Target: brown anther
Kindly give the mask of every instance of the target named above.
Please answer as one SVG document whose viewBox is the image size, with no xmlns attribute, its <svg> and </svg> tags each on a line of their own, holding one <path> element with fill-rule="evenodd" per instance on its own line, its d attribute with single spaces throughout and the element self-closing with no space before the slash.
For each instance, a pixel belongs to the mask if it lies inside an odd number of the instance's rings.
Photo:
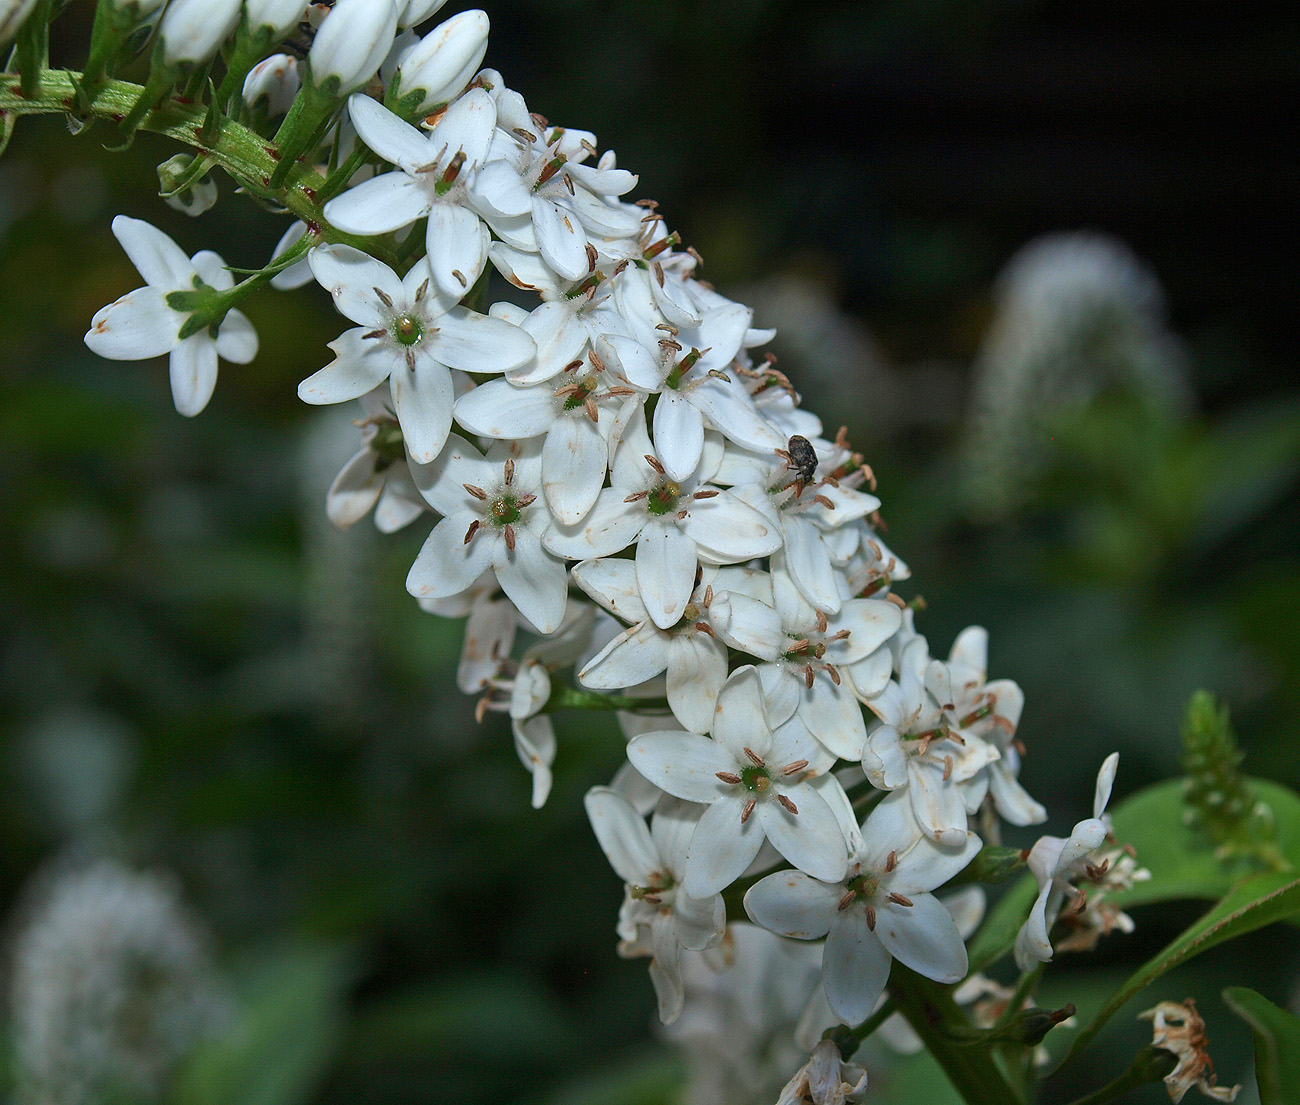
<svg viewBox="0 0 1300 1105">
<path fill-rule="evenodd" d="M 808 638 L 803 638 L 796 641 L 787 651 L 789 654 L 799 654 L 809 650 L 811 643 Z"/>
<path fill-rule="evenodd" d="M 657 282 L 662 289 L 665 285 L 665 279 L 663 267 L 657 260 L 652 265 L 652 272 Z"/>
<path fill-rule="evenodd" d="M 586 245 L 586 254 L 589 266 L 589 272 L 595 272 L 599 258 L 598 251 L 589 241 Z"/>
<path fill-rule="evenodd" d="M 753 812 L 756 806 L 756 799 L 751 798 L 743 808 L 741 816 L 741 825 L 745 824 Z"/>
<path fill-rule="evenodd" d="M 562 177 L 563 182 L 572 197 L 577 194 L 569 174 L 565 173 Z M 588 248 L 590 249 L 590 243 L 588 243 Z"/>
<path fill-rule="evenodd" d="M 387 334 L 387 329 L 380 328 L 368 332 L 362 335 L 363 340 L 380 338 Z"/>
<path fill-rule="evenodd" d="M 597 405 L 593 397 L 589 395 L 583 401 L 584 411 L 591 422 L 598 423 L 599 417 Z"/>
<path fill-rule="evenodd" d="M 890 602 L 902 609 L 907 610 L 907 604 L 901 597 L 892 592 L 885 596 L 885 600 Z"/>
<path fill-rule="evenodd" d="M 702 602 L 703 607 L 707 609 L 711 606 L 714 596 L 712 585 L 707 585 Z"/>
<path fill-rule="evenodd" d="M 393 307 L 393 302 L 390 296 L 381 289 L 377 287 L 373 287 L 372 289 L 380 300 L 387 308 L 392 309 Z"/>
<path fill-rule="evenodd" d="M 679 520 L 685 520 L 689 515 L 689 511 L 685 509 L 677 511 L 675 517 Z"/>
<path fill-rule="evenodd" d="M 602 359 L 597 353 L 595 349 L 590 349 L 588 356 L 590 361 L 596 372 L 604 372 L 606 367 Z"/>
<path fill-rule="evenodd" d="M 729 384 L 731 383 L 731 377 L 727 375 L 727 373 L 720 369 L 715 368 L 708 371 L 707 376 L 718 379 Z M 708 352 L 707 348 L 704 352 Z"/>
<path fill-rule="evenodd" d="M 710 499 L 717 496 L 721 493 L 715 489 L 705 489 L 693 493 L 692 498 L 697 500 L 706 499 Z"/>
<path fill-rule="evenodd" d="M 682 352 L 683 346 L 673 339 L 667 338 L 659 340 L 658 344 L 662 349 L 669 350 L 676 352 Z"/>
<path fill-rule="evenodd" d="M 483 695 L 476 703 L 474 713 L 476 723 L 482 724 L 490 705 L 490 695 Z"/>
<path fill-rule="evenodd" d="M 513 480 L 515 471 L 515 466 L 513 458 L 507 458 L 504 465 L 504 482 L 506 486 L 510 486 Z"/>
<path fill-rule="evenodd" d="M 777 799 L 784 809 L 793 815 L 797 815 L 799 811 L 797 807 L 793 801 L 785 795 L 778 793 Z"/>
<path fill-rule="evenodd" d="M 655 329 L 665 331 L 674 337 L 678 336 L 679 332 L 678 328 L 667 322 L 662 322 L 656 325 Z"/>
<path fill-rule="evenodd" d="M 644 894 L 641 901 L 655 905 L 661 904 L 662 898 L 655 894 Z"/>
<path fill-rule="evenodd" d="M 787 776 L 795 774 L 808 767 L 809 761 L 805 759 L 801 759 L 790 763 L 781 768 L 781 774 Z"/>
<path fill-rule="evenodd" d="M 869 904 L 864 906 L 869 931 L 874 932 L 876 925 L 876 914 L 874 908 Z"/>
<path fill-rule="evenodd" d="M 708 623 L 701 621 L 694 622 L 693 628 L 711 637 L 715 637 L 715 634 L 711 627 Z"/>
<path fill-rule="evenodd" d="M 617 276 L 628 267 L 631 261 L 625 259 L 620 261 L 613 271 L 613 275 Z"/>
<path fill-rule="evenodd" d="M 703 267 L 704 262 L 702 257 L 695 247 L 691 246 L 692 247 L 687 247 L 686 252 L 695 259 L 697 266 Z"/>
<path fill-rule="evenodd" d="M 721 771 L 715 773 L 717 778 L 725 783 L 733 785 L 740 784 L 742 780 L 741 776 L 730 772 Z"/>
<path fill-rule="evenodd" d="M 828 497 L 823 494 L 819 493 L 813 496 L 813 500 L 829 510 L 837 509 L 835 503 Z"/>
<path fill-rule="evenodd" d="M 954 764 L 952 755 L 944 755 L 943 760 L 944 767 L 942 779 L 945 783 L 950 780 L 953 772 Z"/>
<path fill-rule="evenodd" d="M 837 908 L 840 912 L 846 909 L 856 900 L 856 891 L 849 890 L 843 895 L 838 904 Z"/>
<path fill-rule="evenodd" d="M 516 508 L 521 509 L 525 508 L 533 504 L 536 500 L 536 495 L 530 494 L 516 500 Z"/>
<path fill-rule="evenodd" d="M 658 207 L 658 201 L 651 199 L 640 199 L 635 201 L 634 200 L 634 205 L 652 210 Z"/>
<path fill-rule="evenodd" d="M 553 393 L 553 397 L 559 399 L 566 399 L 584 390 L 580 383 L 567 383 L 556 389 Z"/>
<path fill-rule="evenodd" d="M 756 766 L 760 767 L 765 766 L 765 762 L 760 756 L 747 746 L 744 746 L 743 751 L 747 758 Z"/>
<path fill-rule="evenodd" d="M 841 685 L 841 677 L 836 666 L 830 663 L 826 663 L 825 668 L 833 683 L 837 687 Z"/>
<path fill-rule="evenodd" d="M 819 632 L 825 634 L 828 628 L 828 619 L 826 614 L 820 610 L 816 610 L 816 619 Z"/>
<path fill-rule="evenodd" d="M 635 395 L 638 394 L 634 388 L 620 385 L 606 389 L 606 396 L 615 396 L 619 397 Z"/>
<path fill-rule="evenodd" d="M 912 900 L 901 894 L 896 892 L 890 892 L 888 895 L 888 900 L 901 906 L 908 907 L 914 906 Z"/>
<path fill-rule="evenodd" d="M 1096 882 L 1100 882 L 1110 868 L 1110 860 L 1107 857 L 1100 865 L 1085 864 L 1085 870 L 1087 878 L 1091 881 Z"/>
<path fill-rule="evenodd" d="M 1001 729 L 1009 735 L 1014 735 L 1015 727 L 1009 719 L 1001 715 L 995 714 L 992 719 L 995 726 Z"/>
<path fill-rule="evenodd" d="M 463 544 L 468 545 L 482 524 L 476 519 L 470 523 L 464 538 Z"/>
<path fill-rule="evenodd" d="M 1081 889 L 1074 900 L 1067 909 L 1068 913 L 1081 914 L 1087 909 L 1087 892 Z"/>
<path fill-rule="evenodd" d="M 537 135 L 521 127 L 513 128 L 513 133 L 531 143 L 537 142 Z"/>
<path fill-rule="evenodd" d="M 483 500 L 487 500 L 487 495 L 485 491 L 477 486 L 464 483 L 463 488 L 476 499 Z"/>
<path fill-rule="evenodd" d="M 838 490 L 840 487 L 839 479 L 833 474 L 828 474 L 822 478 L 819 485 L 826 485 Z"/>
<path fill-rule="evenodd" d="M 504 537 L 506 545 L 509 551 L 514 551 L 516 546 L 516 541 L 514 527 L 510 524 L 506 524 L 503 528 Z"/>
<path fill-rule="evenodd" d="M 566 373 L 571 373 L 582 367 L 584 362 L 581 358 L 580 358 L 565 365 L 562 371 Z"/>
<path fill-rule="evenodd" d="M 642 457 L 652 469 L 659 475 L 665 475 L 666 471 L 657 458 L 650 454 L 646 454 Z"/>
<path fill-rule="evenodd" d="M 630 494 L 623 499 L 624 503 L 629 503 L 639 501 L 648 497 L 648 490 L 644 490 Z"/>
<path fill-rule="evenodd" d="M 452 269 L 451 273 L 463 287 L 468 288 L 468 281 L 465 275 L 459 269 Z"/>
<path fill-rule="evenodd" d="M 895 869 L 898 863 L 898 856 L 896 850 L 891 850 L 886 860 L 885 867 L 885 873 L 890 873 Z"/>
</svg>

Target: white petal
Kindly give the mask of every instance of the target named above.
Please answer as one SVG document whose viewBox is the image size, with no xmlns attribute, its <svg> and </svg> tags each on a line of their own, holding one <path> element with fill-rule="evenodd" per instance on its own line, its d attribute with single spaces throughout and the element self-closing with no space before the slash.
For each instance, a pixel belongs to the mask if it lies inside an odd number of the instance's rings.
<svg viewBox="0 0 1300 1105">
<path fill-rule="evenodd" d="M 579 359 L 588 341 L 587 330 L 574 318 L 571 305 L 560 302 L 543 302 L 525 318 L 521 326 L 534 338 L 536 353 L 533 360 L 510 372 L 510 379 L 517 384 L 534 384 L 552 379 L 568 365 Z"/>
<path fill-rule="evenodd" d="M 729 385 L 715 378 L 705 378 L 694 384 L 687 393 L 690 401 L 725 437 L 746 448 L 762 451 L 784 446 L 787 440 L 762 417 L 739 385 Z"/>
<path fill-rule="evenodd" d="M 698 561 L 694 542 L 675 525 L 645 526 L 637 540 L 636 569 L 639 588 L 651 620 L 662 628 L 669 628 L 680 619 L 693 590 Z"/>
<path fill-rule="evenodd" d="M 437 524 L 423 545 L 408 574 L 406 584 L 408 592 L 418 598 L 447 598 L 458 594 L 470 587 L 491 564 L 493 557 L 493 540 L 491 535 L 479 533 L 468 544 L 463 540 L 471 524 L 478 521 L 478 516 L 470 511 L 462 511 L 445 518 Z"/>
<path fill-rule="evenodd" d="M 724 591 L 714 595 L 714 600 L 708 611 L 708 621 L 720 639 L 733 648 L 763 660 L 774 661 L 779 653 L 783 639 L 780 617 L 771 606 L 736 591 Z"/>
<path fill-rule="evenodd" d="M 827 998 L 833 1012 L 847 1024 L 857 1026 L 870 1015 L 888 980 L 891 957 L 874 933 L 869 929 L 864 907 L 855 903 L 842 911 L 838 911 L 832 922 L 823 951 L 823 981 Z"/>
<path fill-rule="evenodd" d="M 628 759 L 644 777 L 668 793 L 689 801 L 707 803 L 719 801 L 736 789 L 735 785 L 722 782 L 717 776 L 718 771 L 735 773 L 736 759 L 725 747 L 710 739 L 696 734 L 677 731 L 661 731 L 643 734 L 630 741 L 627 748 Z"/>
<path fill-rule="evenodd" d="M 742 875 L 759 851 L 765 838 L 757 817 L 751 816 L 742 823 L 741 816 L 748 799 L 745 791 L 745 796 L 730 794 L 713 803 L 703 815 L 693 835 L 687 857 L 682 889 L 693 897 L 706 897 L 720 892 Z"/>
<path fill-rule="evenodd" d="M 533 780 L 531 803 L 534 809 L 539 809 L 545 804 L 552 786 L 552 767 L 556 748 L 554 731 L 549 717 L 544 715 L 513 722 L 512 727 L 517 755 L 532 775 Z"/>
<path fill-rule="evenodd" d="M 625 882 L 642 886 L 649 885 L 655 873 L 663 871 L 663 863 L 646 823 L 622 795 L 607 787 L 595 787 L 588 791 L 584 801 L 587 814 L 600 846 L 614 870 Z"/>
<path fill-rule="evenodd" d="M 377 455 L 367 447 L 362 449 L 347 462 L 335 478 L 327 494 L 326 505 L 327 514 L 331 522 L 339 528 L 347 528 L 365 516 L 375 506 L 385 482 L 384 476 L 375 471 Z"/>
<path fill-rule="evenodd" d="M 716 945 L 724 936 L 726 925 L 725 908 L 722 897 L 717 894 L 698 899 L 692 897 L 684 892 L 680 892 L 676 900 L 673 921 L 677 939 L 683 947 L 693 950 L 702 950 Z"/>
<path fill-rule="evenodd" d="M 655 451 L 671 479 L 679 481 L 687 480 L 695 473 L 700 461 L 704 440 L 704 425 L 700 413 L 678 393 L 669 390 L 660 394 L 653 418 Z"/>
<path fill-rule="evenodd" d="M 434 203 L 428 211 L 426 246 L 428 261 L 438 288 L 445 294 L 459 300 L 471 289 L 484 268 L 490 236 L 486 226 L 475 213 L 466 208 L 447 203 Z"/>
<path fill-rule="evenodd" d="M 450 367 L 469 372 L 486 373 L 503 372 L 529 362 L 534 356 L 535 346 L 531 336 L 521 328 L 499 319 L 456 308 L 437 319 L 437 332 L 426 339 L 436 359 Z"/>
<path fill-rule="evenodd" d="M 497 107 L 490 93 L 481 88 L 473 88 L 449 105 L 429 137 L 429 148 L 440 151 L 439 165 L 446 167 L 457 152 L 465 152 L 467 170 L 476 167 L 486 159 L 497 117 Z"/>
<path fill-rule="evenodd" d="M 518 388 L 501 378 L 484 382 L 457 400 L 454 411 L 456 421 L 472 433 L 497 439 L 522 439 L 546 433 L 555 419 L 555 402 L 549 388 Z"/>
<path fill-rule="evenodd" d="M 231 309 L 219 327 L 216 342 L 218 356 L 234 364 L 247 364 L 253 360 L 258 350 L 258 338 L 255 330 L 247 317 L 237 310 Z"/>
<path fill-rule="evenodd" d="M 393 367 L 402 363 L 390 347 L 381 341 L 363 338 L 366 331 L 360 326 L 346 331 L 328 345 L 335 353 L 335 359 L 299 384 L 298 397 L 309 404 L 333 404 L 359 398 L 387 380 Z"/>
<path fill-rule="evenodd" d="M 399 361 L 390 378 L 394 409 L 400 423 L 407 451 L 416 464 L 428 464 L 437 457 L 447 440 L 451 425 L 454 394 L 453 385 L 449 370 L 426 356 L 416 361 L 414 370 Z"/>
<path fill-rule="evenodd" d="M 705 733 L 713 722 L 715 703 L 727 677 L 727 651 L 724 645 L 701 633 L 678 634 L 672 641 L 668 653 L 666 689 L 669 705 L 678 721 L 690 731 Z"/>
<path fill-rule="evenodd" d="M 84 336 L 85 345 L 98 355 L 109 359 L 130 360 L 150 358 L 168 353 L 179 345 L 179 331 L 186 320 L 185 316 L 167 306 L 164 291 L 150 287 L 133 290 L 95 313 L 90 330 Z"/>
<path fill-rule="evenodd" d="M 515 548 L 512 552 L 502 543 L 494 564 L 501 588 L 540 633 L 549 635 L 558 628 L 563 617 L 567 595 L 567 574 L 564 562 L 555 558 L 543 548 L 535 534 L 524 531 L 517 534 Z"/>
<path fill-rule="evenodd" d="M 660 1021 L 666 1025 L 674 1023 L 680 1015 L 684 1004 L 684 989 L 680 967 L 680 947 L 677 940 L 676 931 L 669 918 L 657 917 L 652 925 L 653 956 L 648 970 L 655 990 Z"/>
<path fill-rule="evenodd" d="M 555 421 L 543 447 L 543 488 L 547 502 L 558 522 L 566 526 L 576 525 L 587 515 L 599 497 L 606 472 L 607 446 L 598 426 L 584 414 L 580 417 L 566 416 Z"/>
<path fill-rule="evenodd" d="M 587 236 L 577 220 L 545 196 L 535 195 L 532 202 L 533 224 L 543 259 L 560 275 L 569 280 L 576 281 L 586 276 L 589 270 L 589 262 L 586 252 Z"/>
<path fill-rule="evenodd" d="M 815 877 L 828 882 L 837 882 L 844 877 L 847 866 L 847 847 L 835 816 L 817 791 L 806 784 L 787 786 L 778 780 L 775 785 L 776 791 L 786 794 L 800 812 L 793 814 L 777 801 L 761 802 L 755 814 L 760 819 L 768 839 L 781 854 L 798 868 Z"/>
<path fill-rule="evenodd" d="M 683 527 L 694 542 L 706 549 L 719 561 L 725 563 L 737 563 L 775 552 L 781 546 L 781 535 L 763 515 L 728 491 L 722 491 L 717 497 L 692 501 Z"/>
<path fill-rule="evenodd" d="M 800 939 L 817 939 L 828 933 L 844 890 L 842 885 L 822 882 L 798 870 L 787 870 L 770 875 L 760 880 L 744 896 L 744 909 L 753 922 L 779 935 Z"/>
<path fill-rule="evenodd" d="M 503 659 L 510 655 L 518 625 L 517 609 L 509 601 L 485 600 L 474 602 L 465 627 L 465 635 L 457 670 L 457 684 L 462 693 L 473 694 L 481 692 L 501 669 Z"/>
<path fill-rule="evenodd" d="M 215 388 L 218 372 L 218 357 L 216 345 L 205 331 L 183 340 L 171 353 L 169 360 L 169 375 L 175 407 L 180 414 L 191 417 L 201 412 L 209 401 Z"/>
<path fill-rule="evenodd" d="M 917 973 L 944 984 L 953 984 L 966 976 L 968 963 L 965 945 L 952 917 L 939 901 L 929 894 L 921 894 L 911 899 L 914 905 L 906 907 L 887 901 L 880 902 L 877 908 L 876 936 L 892 956 Z"/>
<path fill-rule="evenodd" d="M 348 99 L 349 115 L 358 135 L 366 146 L 386 160 L 412 174 L 432 160 L 438 149 L 424 133 L 401 119 L 370 96 L 357 93 Z"/>
<path fill-rule="evenodd" d="M 357 325 L 369 329 L 388 327 L 390 313 L 382 303 L 381 293 L 394 302 L 401 302 L 405 299 L 402 282 L 389 267 L 359 250 L 345 245 L 327 244 L 315 247 L 308 254 L 307 261 L 316 280 L 332 297 L 338 310 Z"/>
<path fill-rule="evenodd" d="M 736 670 L 727 681 L 717 699 L 712 727 L 714 738 L 729 749 L 737 762 L 748 762 L 746 749 L 765 759 L 772 747 L 772 735 L 759 672 L 750 665 Z"/>
<path fill-rule="evenodd" d="M 1109 755 L 1105 760 L 1099 772 L 1095 789 L 1094 806 L 1094 818 L 1100 818 L 1109 801 L 1118 765 L 1119 755 L 1117 752 Z"/>
<path fill-rule="evenodd" d="M 324 213 L 326 220 L 337 229 L 358 235 L 380 235 L 407 226 L 429 213 L 431 204 L 428 194 L 418 181 L 401 171 L 394 171 L 361 182 L 326 203 Z"/>
<path fill-rule="evenodd" d="M 785 559 L 788 570 L 799 591 L 814 607 L 827 613 L 837 613 L 841 605 L 833 566 L 828 552 L 816 527 L 800 517 L 788 517 L 785 528 Z"/>
<path fill-rule="evenodd" d="M 641 600 L 636 582 L 634 563 L 623 559 L 604 558 L 586 560 L 574 566 L 571 572 L 572 579 L 585 593 L 610 612 L 629 623 L 643 622 L 649 617 Z"/>
<path fill-rule="evenodd" d="M 112 221 L 112 231 L 126 253 L 148 285 L 164 291 L 190 289 L 195 270 L 183 250 L 166 234 L 149 223 L 118 214 Z"/>
<path fill-rule="evenodd" d="M 946 845 L 963 845 L 967 838 L 967 816 L 961 788 L 951 779 L 943 780 L 943 765 L 913 758 L 909 766 L 909 790 L 911 794 L 913 810 L 924 833 L 939 843 Z"/>
<path fill-rule="evenodd" d="M 579 680 L 585 686 L 593 689 L 614 690 L 633 687 L 662 673 L 669 663 L 670 647 L 667 634 L 647 621 L 632 626 L 615 638 L 579 671 Z"/>
<path fill-rule="evenodd" d="M 542 539 L 546 547 L 558 555 L 574 559 L 609 556 L 626 548 L 635 540 L 647 517 L 643 503 L 624 503 L 624 492 L 618 488 L 607 488 L 600 493 L 594 506 L 581 523 L 567 528 L 555 522 Z"/>
</svg>

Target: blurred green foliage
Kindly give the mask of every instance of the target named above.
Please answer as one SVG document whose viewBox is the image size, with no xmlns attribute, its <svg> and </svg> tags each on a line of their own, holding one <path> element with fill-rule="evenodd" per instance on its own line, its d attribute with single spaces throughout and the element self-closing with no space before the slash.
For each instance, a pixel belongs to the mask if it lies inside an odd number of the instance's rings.
<svg viewBox="0 0 1300 1105">
<path fill-rule="evenodd" d="M 1240 150 L 1231 137 L 1244 116 L 1266 125 L 1297 78 L 1295 20 L 1161 24 L 1121 4 L 744 2 L 710 4 L 510 0 L 489 7 L 495 29 L 488 59 L 548 117 L 594 129 L 709 261 L 705 273 L 725 292 L 795 268 L 817 276 L 829 306 L 870 329 L 904 390 L 947 378 L 959 397 L 929 420 L 873 418 L 870 385 L 815 376 L 815 364 L 781 353 L 814 408 L 844 418 L 880 479 L 890 540 L 929 606 L 918 620 L 938 655 L 967 623 L 991 630 L 991 672 L 1026 689 L 1024 785 L 1047 804 L 1057 833 L 1087 812 L 1100 759 L 1120 749 L 1119 794 L 1178 772 L 1178 723 L 1189 695 L 1203 685 L 1232 705 L 1249 774 L 1300 785 L 1300 579 L 1297 542 L 1300 393 L 1291 374 L 1291 255 L 1279 261 L 1283 155 Z M 100 362 L 80 342 L 92 312 L 138 282 L 107 228 L 117 211 L 156 221 L 190 251 L 211 245 L 240 267 L 262 263 L 283 226 L 230 194 L 197 224 L 153 200 L 154 164 L 174 151 L 144 136 L 122 157 L 45 120 L 20 127 L 0 166 L 0 616 L 7 628 L 0 663 L 5 804 L 0 812 L 0 884 L 8 902 L 44 860 L 75 846 L 174 869 L 214 931 L 248 1016 L 248 1036 L 199 1053 L 179 1084 L 177 1101 L 526 1103 L 638 1105 L 670 1100 L 682 1070 L 651 1045 L 652 996 L 642 963 L 615 959 L 613 925 L 621 890 L 588 832 L 579 798 L 622 762 L 621 742 L 602 717 L 560 715 L 555 793 L 540 812 L 498 717 L 479 725 L 452 681 L 461 628 L 421 614 L 401 586 L 427 525 L 382 540 L 366 528 L 330 533 L 321 499 L 336 466 L 294 386 L 319 365 L 339 327 L 321 293 L 266 294 L 249 306 L 263 349 L 251 367 L 224 366 L 213 406 L 193 423 L 175 415 L 158 365 Z M 1049 433 L 1050 460 L 1025 509 L 993 525 L 966 518 L 956 461 L 967 368 L 987 324 L 996 269 L 1031 234 L 1083 222 L 1125 236 L 1166 283 L 1201 405 L 1180 417 L 1113 392 L 1061 416 Z M 1293 942 L 1263 964 L 1233 945 L 1173 976 L 1169 996 L 1203 992 L 1224 1082 L 1241 1070 L 1251 1039 L 1210 994 L 1242 982 L 1284 1005 L 1300 971 Z M 1200 912 L 1141 908 L 1133 937 L 1111 936 L 1093 957 L 1062 957 L 1048 996 L 1096 1010 L 1121 978 L 1171 940 Z M 1143 1041 L 1136 1023 L 1103 1040 L 1112 1075 Z M 89 17 L 74 4 L 53 47 L 75 60 Z M 891 1078 L 899 1092 L 935 1085 L 927 1060 L 912 1060 Z"/>
</svg>

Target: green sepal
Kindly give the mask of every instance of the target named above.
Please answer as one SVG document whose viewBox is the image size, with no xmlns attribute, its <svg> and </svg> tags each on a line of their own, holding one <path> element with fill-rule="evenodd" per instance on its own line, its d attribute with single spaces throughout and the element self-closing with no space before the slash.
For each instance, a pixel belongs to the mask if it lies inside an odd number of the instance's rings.
<svg viewBox="0 0 1300 1105">
<path fill-rule="evenodd" d="M 1039 1045 L 1050 1030 L 1074 1015 L 1076 1011 L 1074 1004 L 1068 1004 L 1061 1009 L 1048 1010 L 1035 1007 L 1017 1010 L 996 1026 L 989 1028 L 977 1028 L 966 1026 L 956 1026 L 948 1030 L 949 1037 L 964 1045 L 985 1045 L 993 1043 L 1009 1043 L 1032 1047 Z"/>
<path fill-rule="evenodd" d="M 282 185 L 299 158 L 313 146 L 323 135 L 331 117 L 343 101 L 340 78 L 333 74 L 319 85 L 313 80 L 309 61 L 304 67 L 303 83 L 274 138 L 279 154 L 279 160 L 269 182 L 268 188 L 275 189 Z"/>
<path fill-rule="evenodd" d="M 1254 1039 L 1255 1070 L 1261 1105 L 1285 1105 L 1295 1099 L 1296 1087 L 1300 1085 L 1300 1019 L 1275 1005 L 1254 991 L 1243 987 L 1233 987 L 1224 990 L 1222 995 L 1228 1007 L 1251 1027 Z"/>
<path fill-rule="evenodd" d="M 16 37 L 14 54 L 21 74 L 20 85 L 23 95 L 29 98 L 38 94 L 42 72 L 48 65 L 48 47 L 51 0 L 40 0 L 25 20 Z"/>
<path fill-rule="evenodd" d="M 951 880 L 950 885 L 958 885 L 975 882 L 997 884 L 1012 878 L 1026 870 L 1026 853 L 1019 849 L 985 844 L 966 868 Z"/>
</svg>

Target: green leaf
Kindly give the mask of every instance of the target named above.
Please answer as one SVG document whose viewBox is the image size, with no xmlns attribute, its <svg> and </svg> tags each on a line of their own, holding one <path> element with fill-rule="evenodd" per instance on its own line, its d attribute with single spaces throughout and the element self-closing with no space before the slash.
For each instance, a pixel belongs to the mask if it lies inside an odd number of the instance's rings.
<svg viewBox="0 0 1300 1105">
<path fill-rule="evenodd" d="M 1092 1022 L 1079 1033 L 1066 1059 L 1067 1063 L 1094 1038 L 1108 1019 L 1131 998 L 1164 973 L 1222 942 L 1300 914 L 1300 875 L 1293 871 L 1260 873 L 1242 882 L 1202 917 L 1130 977 L 1111 998 Z"/>
<path fill-rule="evenodd" d="M 1283 1105 L 1294 1099 L 1295 1087 L 1300 1084 L 1300 1019 L 1278 1007 L 1256 992 L 1245 987 L 1232 987 L 1223 991 L 1223 998 L 1230 1008 L 1250 1026 L 1254 1035 L 1256 1075 L 1261 1105 Z"/>
<path fill-rule="evenodd" d="M 1202 834 L 1184 824 L 1183 780 L 1176 779 L 1143 789 L 1122 802 L 1111 814 L 1116 841 L 1134 846 L 1139 865 L 1151 871 L 1151 880 L 1135 883 L 1131 890 L 1107 896 L 1122 909 L 1155 902 L 1189 898 L 1216 899 L 1227 893 L 1250 869 L 1248 861 L 1220 862 L 1212 843 Z M 1282 856 L 1300 870 L 1300 796 L 1282 785 L 1253 778 L 1246 780 L 1257 801 L 1269 806 L 1276 828 L 1276 844 Z"/>
<path fill-rule="evenodd" d="M 310 1099 L 327 1070 L 342 1027 L 344 991 L 351 973 L 344 954 L 330 949 L 298 948 L 250 963 L 231 1030 L 201 1047 L 181 1072 L 171 1100 L 174 1105 L 297 1105 Z"/>
</svg>

